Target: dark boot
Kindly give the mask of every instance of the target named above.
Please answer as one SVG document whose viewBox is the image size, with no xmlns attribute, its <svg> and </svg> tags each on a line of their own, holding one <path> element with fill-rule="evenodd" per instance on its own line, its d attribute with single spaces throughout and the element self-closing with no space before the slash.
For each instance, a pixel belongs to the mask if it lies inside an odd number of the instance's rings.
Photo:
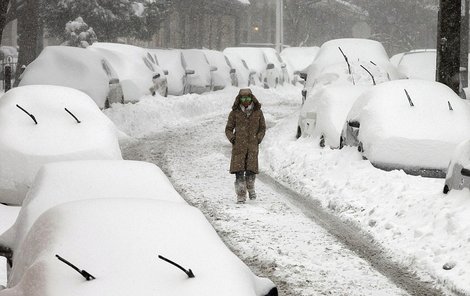
<svg viewBox="0 0 470 296">
<path fill-rule="evenodd" d="M 246 185 L 245 177 L 243 173 L 244 172 L 240 173 L 236 173 L 235 187 L 235 191 L 237 195 L 237 203 L 245 203 L 246 199 L 246 190 L 247 192 Z"/>
<path fill-rule="evenodd" d="M 255 184 L 256 174 L 249 172 L 247 172 L 246 175 L 246 187 L 248 191 L 249 199 L 251 200 L 255 200 L 257 196 L 256 195 L 255 188 Z"/>
</svg>

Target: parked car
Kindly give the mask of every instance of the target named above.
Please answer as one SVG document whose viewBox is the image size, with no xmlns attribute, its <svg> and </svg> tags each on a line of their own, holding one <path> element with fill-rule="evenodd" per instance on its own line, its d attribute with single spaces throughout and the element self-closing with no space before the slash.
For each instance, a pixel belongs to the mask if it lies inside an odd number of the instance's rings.
<svg viewBox="0 0 470 296">
<path fill-rule="evenodd" d="M 300 73 L 305 71 L 305 70 L 314 60 L 319 51 L 319 47 L 314 46 L 312 47 L 291 47 L 285 48 L 281 51 L 280 55 L 286 64 L 286 69 L 291 80 L 294 85 L 297 83 L 304 83 L 305 81 L 300 77 Z"/>
<path fill-rule="evenodd" d="M 273 63 L 274 67 L 274 71 L 267 71 L 268 76 L 267 78 L 269 86 L 271 87 L 284 84 L 284 82 L 289 82 L 290 78 L 286 68 L 286 63 L 282 59 L 278 52 L 272 48 L 259 48 L 264 52 L 268 65 Z"/>
<path fill-rule="evenodd" d="M 397 169 L 402 169 L 407 173 L 425 176 L 444 177 L 453 152 L 458 144 L 467 139 L 470 126 L 470 108 L 467 103 L 446 86 L 440 83 L 422 80 L 409 79 L 387 82 L 376 86 L 362 94 L 355 102 L 349 113 L 341 135 L 341 145 L 357 146 L 363 157 L 369 160 L 376 167 L 388 170 Z"/>
<path fill-rule="evenodd" d="M 189 93 L 189 80 L 188 76 L 193 75 L 196 71 L 193 69 L 185 68 L 186 63 L 184 62 L 184 58 L 182 54 L 181 50 L 175 49 L 148 49 L 148 51 L 154 54 L 158 60 L 160 65 L 163 69 L 168 71 L 167 77 L 168 85 L 168 94 L 177 96 Z"/>
<path fill-rule="evenodd" d="M 328 145 L 332 148 L 339 147 L 339 135 L 349 110 L 361 93 L 372 86 L 388 81 L 399 76 L 394 66 L 390 64 L 382 45 L 375 41 L 359 39 L 340 39 L 326 42 L 321 48 L 314 62 L 307 68 L 308 72 L 307 79 L 302 94 L 302 105 L 297 127 L 296 136 L 317 136 L 321 147 Z"/>
<path fill-rule="evenodd" d="M 117 73 L 106 59 L 94 52 L 81 48 L 65 46 L 49 46 L 44 48 L 40 55 L 31 63 L 27 66 L 20 79 L 19 86 L 32 85 L 54 85 L 70 87 L 84 92 L 91 97 L 100 108 L 104 108 L 107 104 L 106 101 L 113 100 L 116 94 L 110 90 L 110 86 L 120 88 L 119 79 Z M 122 89 L 121 94 L 116 96 L 122 97 Z M 112 85 L 117 83 L 117 87 Z"/>
<path fill-rule="evenodd" d="M 168 90 L 167 79 L 164 71 L 151 59 L 151 55 L 145 49 L 135 46 L 125 44 L 96 42 L 87 48 L 87 49 L 98 53 L 108 60 L 117 73 L 122 87 L 124 98 L 124 102 L 135 102 L 145 95 L 151 95 L 158 93 L 163 96 L 167 96 Z"/>
<path fill-rule="evenodd" d="M 7 289 L 0 291 L 1 296 L 17 296 L 102 295 L 103 291 L 110 295 L 122 296 L 127 295 L 228 295 L 277 296 L 277 290 L 273 282 L 266 278 L 256 277 L 246 265 L 227 248 L 201 212 L 196 208 L 185 204 L 147 199 L 110 198 L 112 199 L 90 199 L 60 204 L 44 212 L 35 222 L 20 246 L 13 262 Z"/>
<path fill-rule="evenodd" d="M 0 202 L 15 205 L 21 205 L 35 175 L 42 165 L 46 163 L 64 160 L 104 159 L 122 159 L 117 134 L 117 130 L 113 123 L 101 111 L 90 97 L 83 92 L 67 87 L 47 85 L 31 85 L 14 88 L 3 95 L 0 102 Z"/>
<path fill-rule="evenodd" d="M 211 72 L 218 69 L 210 66 L 208 61 L 202 50 L 194 49 L 184 49 L 182 51 L 184 64 L 184 68 L 194 70 L 194 74 L 188 76 L 189 93 L 196 93 L 201 94 L 210 91 L 212 88 L 212 83 Z"/>
<path fill-rule="evenodd" d="M 403 53 L 397 62 L 397 70 L 408 78 L 415 79 L 422 79 L 430 81 L 435 81 L 436 73 L 436 49 L 425 49 L 421 50 L 415 50 Z"/>
<path fill-rule="evenodd" d="M 246 64 L 245 60 L 241 59 L 239 55 L 235 53 L 224 52 L 224 54 L 227 58 L 232 66 L 235 70 L 236 80 L 236 84 L 233 86 L 242 87 L 247 87 L 251 85 L 255 85 L 255 76 L 256 72 L 249 69 L 247 64 Z"/>
<path fill-rule="evenodd" d="M 36 175 L 31 187 L 23 203 L 16 221 L 7 231 L 0 236 L 0 244 L 3 248 L 12 250 L 13 255 L 22 243 L 33 224 L 45 211 L 57 205 L 70 202 L 89 199 L 128 198 L 151 199 L 175 202 L 186 204 L 184 200 L 176 191 L 164 173 L 154 164 L 140 161 L 120 160 L 77 160 L 73 161 L 62 161 L 44 164 Z M 12 255 L 12 259 L 17 257 Z"/>
<path fill-rule="evenodd" d="M 262 49 L 253 47 L 230 47 L 223 50 L 224 54 L 229 55 L 237 55 L 246 62 L 250 71 L 254 71 L 255 73 L 254 77 L 255 85 L 262 86 L 266 88 L 273 87 L 275 86 L 275 79 L 276 75 L 275 73 L 274 64 L 268 62 L 265 54 Z"/>
<path fill-rule="evenodd" d="M 239 84 L 235 81 L 236 77 L 236 70 L 231 65 L 228 59 L 223 53 L 218 51 L 212 50 L 202 49 L 209 63 L 212 68 L 216 68 L 218 70 L 211 71 L 212 81 L 212 90 L 218 90 L 223 89 L 228 86 Z"/>
<path fill-rule="evenodd" d="M 461 190 L 465 188 L 470 189 L 470 139 L 464 141 L 458 145 L 453 153 L 447 170 L 443 193 L 447 194 L 451 190 Z"/>
</svg>

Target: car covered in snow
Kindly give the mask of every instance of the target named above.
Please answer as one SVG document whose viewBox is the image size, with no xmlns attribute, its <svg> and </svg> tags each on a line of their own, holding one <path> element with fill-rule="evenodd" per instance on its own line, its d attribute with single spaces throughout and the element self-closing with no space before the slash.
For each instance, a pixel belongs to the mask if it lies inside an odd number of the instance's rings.
<svg viewBox="0 0 470 296">
<path fill-rule="evenodd" d="M 235 53 L 231 53 L 224 51 L 223 53 L 227 58 L 232 66 L 235 70 L 236 80 L 236 84 L 233 86 L 242 87 L 246 87 L 255 84 L 255 76 L 256 72 L 254 70 L 250 70 L 247 64 L 239 55 Z"/>
<path fill-rule="evenodd" d="M 294 85 L 299 82 L 305 82 L 300 78 L 300 73 L 304 71 L 314 60 L 320 48 L 314 45 L 313 47 L 291 47 L 285 48 L 281 51 L 280 55 L 286 64 L 286 69 L 291 80 Z"/>
<path fill-rule="evenodd" d="M 182 197 L 178 194 L 164 173 L 154 164 L 140 161 L 122 160 L 76 160 L 54 162 L 43 165 L 38 172 L 26 197 L 23 202 L 18 216 L 13 226 L 0 236 L 0 246 L 4 249 L 10 249 L 13 255 L 20 246 L 33 224 L 41 214 L 50 208 L 63 203 L 74 201 L 90 199 L 125 198 L 154 199 L 182 203 L 186 203 Z M 13 259 L 17 256 L 8 256 Z"/>
<path fill-rule="evenodd" d="M 18 86 L 33 85 L 54 85 L 70 87 L 84 92 L 92 98 L 100 108 L 104 108 L 109 97 L 110 93 L 110 85 L 120 82 L 117 74 L 109 62 L 97 53 L 81 48 L 65 46 L 49 46 L 44 48 L 39 56 L 31 63 L 26 67 Z"/>
<path fill-rule="evenodd" d="M 414 50 L 407 52 L 403 53 L 398 57 L 396 62 L 398 71 L 404 75 L 408 78 L 413 79 L 421 79 L 431 81 L 435 81 L 436 69 L 436 49 L 423 49 L 421 50 Z"/>
<path fill-rule="evenodd" d="M 302 94 L 302 104 L 298 122 L 296 136 L 318 136 L 320 146 L 328 145 L 333 148 L 339 147 L 339 135 L 350 108 L 361 93 L 366 89 L 375 85 L 400 77 L 394 66 L 390 62 L 381 44 L 375 41 L 363 39 L 340 39 L 326 42 L 321 48 L 315 60 L 307 69 L 308 73 L 306 82 Z"/>
<path fill-rule="evenodd" d="M 278 77 L 274 64 L 269 63 L 264 52 L 262 48 L 248 47 L 229 47 L 224 49 L 224 54 L 229 55 L 237 55 L 247 63 L 249 70 L 255 72 L 254 79 L 255 85 L 262 86 L 266 88 L 274 87 L 276 82 L 276 77 Z"/>
<path fill-rule="evenodd" d="M 264 52 L 268 65 L 274 65 L 274 69 L 267 72 L 268 78 L 267 76 L 268 85 L 271 87 L 275 87 L 278 85 L 282 85 L 286 82 L 290 81 L 289 75 L 286 67 L 287 67 L 286 63 L 282 59 L 278 52 L 273 48 L 259 48 Z"/>
<path fill-rule="evenodd" d="M 470 189 L 470 139 L 468 139 L 459 144 L 454 151 L 447 170 L 444 187 L 442 192 L 446 194 L 451 190 L 461 190 L 465 188 Z"/>
<path fill-rule="evenodd" d="M 237 77 L 235 68 L 233 68 L 226 56 L 220 51 L 203 49 L 203 51 L 209 63 L 212 68 L 216 68 L 217 70 L 211 71 L 212 79 L 212 90 L 217 90 L 224 89 L 225 87 L 238 84 L 236 81 Z"/>
<path fill-rule="evenodd" d="M 48 209 L 34 223 L 18 250 L 17 257 L 15 257 L 6 289 L 0 291 L 1 296 L 103 295 L 103 293 L 111 295 L 180 295 L 218 295 L 277 296 L 277 289 L 271 280 L 257 276 L 237 257 L 228 249 L 202 213 L 196 208 L 186 204 L 148 199 L 112 198 L 108 199 L 90 199 L 64 203 Z"/>
<path fill-rule="evenodd" d="M 193 69 L 185 68 L 186 63 L 185 62 L 181 50 L 175 49 L 148 49 L 149 52 L 155 55 L 156 59 L 158 59 L 159 64 L 164 70 L 168 71 L 167 77 L 168 87 L 168 94 L 177 96 L 185 94 L 189 92 L 189 86 L 188 77 L 196 72 Z"/>
<path fill-rule="evenodd" d="M 376 167 L 387 170 L 401 169 L 408 173 L 425 176 L 444 177 L 453 152 L 459 143 L 467 139 L 470 126 L 470 106 L 448 87 L 440 83 L 422 80 L 404 79 L 384 83 L 376 86 L 365 92 L 356 100 L 348 115 L 341 134 L 341 145 L 357 146 L 363 157 L 367 159 Z"/>
<path fill-rule="evenodd" d="M 211 72 L 217 70 L 217 68 L 210 65 L 203 51 L 199 49 L 183 49 L 181 51 L 183 55 L 184 67 L 187 69 L 191 69 L 195 73 L 188 76 L 189 93 L 196 93 L 200 94 L 211 91 L 213 87 L 212 75 Z"/>
<path fill-rule="evenodd" d="M 95 42 L 86 49 L 97 53 L 107 59 L 117 73 L 121 84 L 124 98 L 124 102 L 135 102 L 145 95 L 153 95 L 157 93 L 163 96 L 167 96 L 168 90 L 167 79 L 164 70 L 152 59 L 150 54 L 143 48 L 125 44 L 111 43 Z"/>
<path fill-rule="evenodd" d="M 47 85 L 29 85 L 12 89 L 3 95 L 0 102 L 0 202 L 20 206 L 35 176 L 42 164 L 65 160 L 108 159 L 122 159 L 121 152 L 118 141 L 118 132 L 114 124 L 103 113 L 92 99 L 82 91 L 66 87 Z"/>
</svg>

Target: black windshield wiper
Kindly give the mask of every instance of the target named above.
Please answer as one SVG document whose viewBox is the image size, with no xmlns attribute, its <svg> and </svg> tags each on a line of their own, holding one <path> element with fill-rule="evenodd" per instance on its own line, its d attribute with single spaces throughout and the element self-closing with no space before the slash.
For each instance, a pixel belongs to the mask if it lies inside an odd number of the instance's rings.
<svg viewBox="0 0 470 296">
<path fill-rule="evenodd" d="M 178 264 L 160 255 L 157 256 L 162 260 L 171 264 L 175 266 L 181 270 L 190 278 L 194 278 L 195 276 L 192 271 L 193 270 L 189 269 L 187 270 Z"/>
<path fill-rule="evenodd" d="M 73 113 L 66 108 L 64 108 L 66 112 L 70 114 L 77 122 L 77 123 L 81 123 L 80 119 L 79 121 L 78 119 Z"/>
<path fill-rule="evenodd" d="M 58 255 L 55 255 L 58 259 L 75 270 L 83 276 L 87 281 L 94 280 L 95 278 L 95 277 L 87 272 L 88 271 L 82 270 L 80 269 L 65 259 Z"/>
<path fill-rule="evenodd" d="M 355 83 L 353 75 L 352 75 L 350 63 L 349 64 L 348 58 L 344 53 L 341 48 L 342 47 L 338 47 L 338 48 L 343 56 L 343 57 L 345 60 L 348 66 L 348 73 L 351 75 L 352 79 L 353 85 L 355 85 Z"/>
<path fill-rule="evenodd" d="M 33 116 L 35 115 L 33 115 L 17 104 L 16 103 L 16 107 L 17 107 L 27 114 L 34 122 L 35 124 L 39 124 L 38 123 L 35 117 Z"/>
</svg>

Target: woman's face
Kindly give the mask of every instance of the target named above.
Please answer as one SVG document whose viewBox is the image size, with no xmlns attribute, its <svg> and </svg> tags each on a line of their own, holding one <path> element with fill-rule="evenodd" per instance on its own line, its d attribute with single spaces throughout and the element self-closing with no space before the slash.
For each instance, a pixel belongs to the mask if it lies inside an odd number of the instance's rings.
<svg viewBox="0 0 470 296">
<path fill-rule="evenodd" d="M 249 106 L 252 102 L 252 98 L 249 96 L 244 96 L 240 98 L 240 101 L 241 103 L 245 108 Z"/>
</svg>

